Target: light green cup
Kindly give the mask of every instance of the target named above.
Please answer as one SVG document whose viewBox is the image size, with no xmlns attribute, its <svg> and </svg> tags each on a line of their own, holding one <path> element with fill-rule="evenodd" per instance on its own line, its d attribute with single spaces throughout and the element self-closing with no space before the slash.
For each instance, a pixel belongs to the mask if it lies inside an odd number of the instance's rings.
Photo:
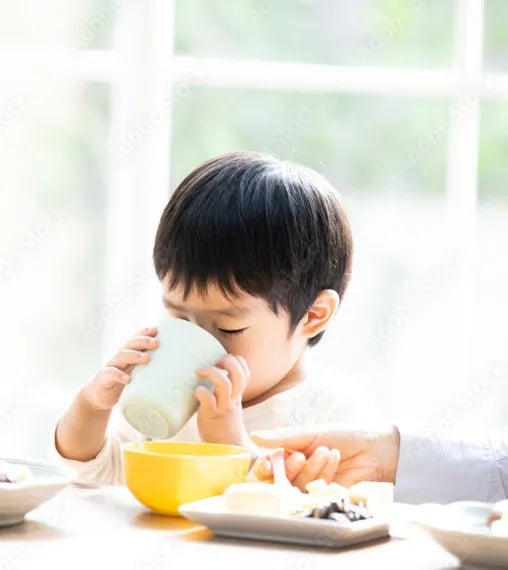
<svg viewBox="0 0 508 570">
<path fill-rule="evenodd" d="M 159 347 L 151 352 L 151 359 L 149 363 L 136 365 L 131 374 L 131 382 L 125 387 L 119 402 L 121 412 L 130 425 L 145 436 L 156 439 L 163 439 L 173 437 L 197 410 L 198 402 L 193 396 L 195 388 L 201 384 L 213 390 L 213 386 L 208 380 L 198 377 L 195 372 L 198 367 L 212 366 L 226 354 L 224 347 L 210 334 L 202 328 L 187 321 L 166 316 L 157 324 Z"/>
</svg>

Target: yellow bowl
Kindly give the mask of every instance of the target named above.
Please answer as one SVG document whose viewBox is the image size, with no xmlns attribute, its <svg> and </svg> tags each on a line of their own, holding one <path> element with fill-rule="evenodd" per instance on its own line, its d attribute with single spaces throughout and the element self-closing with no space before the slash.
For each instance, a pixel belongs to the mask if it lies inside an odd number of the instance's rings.
<svg viewBox="0 0 508 570">
<path fill-rule="evenodd" d="M 142 442 L 128 442 L 121 445 L 123 467 L 126 484 L 134 496 L 144 505 L 153 511 L 164 514 L 178 515 L 178 507 L 183 504 L 223 493 L 229 485 L 244 481 L 248 472 L 250 463 L 250 455 L 248 449 L 237 446 L 218 444 L 176 442 L 155 440 Z"/>
</svg>

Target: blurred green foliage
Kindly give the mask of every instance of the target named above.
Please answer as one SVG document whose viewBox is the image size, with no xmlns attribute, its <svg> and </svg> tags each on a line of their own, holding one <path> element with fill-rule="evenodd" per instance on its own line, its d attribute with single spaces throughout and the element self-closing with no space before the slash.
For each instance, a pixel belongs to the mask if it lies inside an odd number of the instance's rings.
<svg viewBox="0 0 508 570">
<path fill-rule="evenodd" d="M 172 181 L 174 185 L 196 164 L 216 154 L 244 148 L 273 152 L 283 157 L 303 162 L 322 171 L 344 192 L 443 194 L 445 188 L 449 114 L 449 101 L 400 97 L 329 95 L 312 95 L 297 93 L 212 89 L 192 88 L 185 97 L 175 97 L 172 142 Z M 233 3 L 225 0 L 177 0 L 175 14 L 175 44 L 177 53 L 208 57 L 243 58 L 367 66 L 397 66 L 417 68 L 450 68 L 453 64 L 455 4 L 452 0 L 360 0 L 353 3 L 347 0 L 238 0 Z M 508 138 L 507 105 L 484 103 L 482 113 L 479 182 L 481 199 L 508 199 L 508 193 L 503 176 Z M 485 0 L 485 61 L 506 61 L 508 4 L 507 0 Z"/>
<path fill-rule="evenodd" d="M 442 193 L 444 186 L 447 134 L 447 103 L 437 100 L 411 99 L 392 97 L 339 95 L 319 95 L 196 88 L 189 91 L 186 97 L 176 98 L 173 113 L 172 163 L 172 180 L 175 185 L 190 170 L 200 162 L 214 155 L 241 149 L 247 149 L 271 152 L 285 158 L 304 163 L 325 174 L 344 194 L 355 193 Z"/>
<path fill-rule="evenodd" d="M 484 27 L 484 65 L 487 70 L 492 71 L 501 71 L 508 74 L 508 2 L 505 0 L 485 0 L 484 4 L 485 8 Z"/>
<path fill-rule="evenodd" d="M 453 0 L 375 0 L 237 0 L 177 0 L 175 19 L 176 52 L 196 55 L 326 63 L 330 64 L 447 67 L 451 62 L 453 42 L 450 32 L 450 22 L 453 16 Z"/>
</svg>

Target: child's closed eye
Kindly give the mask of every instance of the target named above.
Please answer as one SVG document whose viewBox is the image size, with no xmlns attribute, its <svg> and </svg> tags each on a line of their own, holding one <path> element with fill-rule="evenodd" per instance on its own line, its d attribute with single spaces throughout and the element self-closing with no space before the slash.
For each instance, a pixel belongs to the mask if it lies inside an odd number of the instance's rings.
<svg viewBox="0 0 508 570">
<path fill-rule="evenodd" d="M 245 328 L 233 330 L 219 329 L 220 332 L 227 335 L 238 335 L 242 333 L 246 330 L 247 327 Z"/>
</svg>

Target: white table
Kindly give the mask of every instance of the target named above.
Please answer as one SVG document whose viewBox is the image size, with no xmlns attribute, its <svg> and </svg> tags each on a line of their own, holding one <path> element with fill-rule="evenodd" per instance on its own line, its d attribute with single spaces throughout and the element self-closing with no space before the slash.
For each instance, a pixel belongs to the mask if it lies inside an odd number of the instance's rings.
<svg viewBox="0 0 508 570">
<path fill-rule="evenodd" d="M 99 570 L 104 568 L 131 570 L 222 568 L 268 570 L 272 568 L 280 570 L 310 570 L 355 568 L 422 570 L 461 568 L 457 560 L 404 520 L 408 507 L 396 506 L 399 521 L 394 527 L 393 537 L 373 544 L 342 550 L 336 550 L 215 537 L 206 528 L 181 518 L 153 514 L 138 503 L 125 487 L 86 488 L 71 485 L 51 500 L 28 514 L 24 523 L 0 530 L 0 570 L 27 570 L 44 568 L 74 570 Z"/>
</svg>

